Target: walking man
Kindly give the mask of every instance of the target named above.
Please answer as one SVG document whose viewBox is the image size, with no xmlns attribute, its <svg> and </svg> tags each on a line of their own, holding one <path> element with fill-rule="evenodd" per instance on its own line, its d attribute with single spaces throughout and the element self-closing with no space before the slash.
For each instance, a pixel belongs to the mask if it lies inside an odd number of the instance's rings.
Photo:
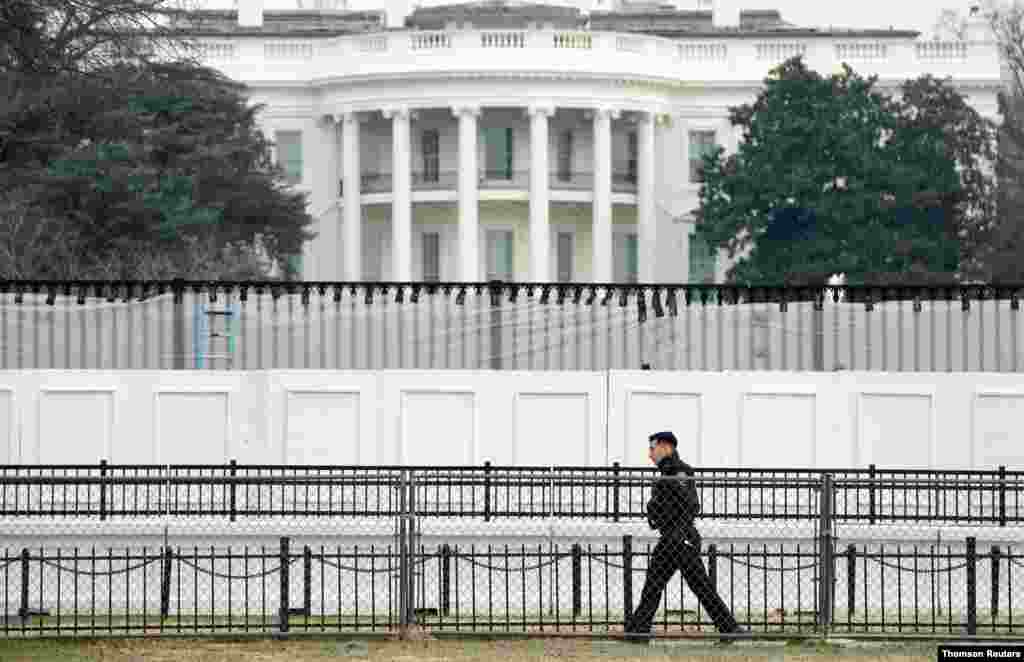
<svg viewBox="0 0 1024 662">
<path fill-rule="evenodd" d="M 659 531 L 660 539 L 649 559 L 645 581 L 639 606 L 626 624 L 626 636 L 628 640 L 643 642 L 649 638 L 653 620 L 663 593 L 672 576 L 679 570 L 687 583 L 720 632 L 728 634 L 748 633 L 737 622 L 721 598 L 707 573 L 700 556 L 701 538 L 693 522 L 700 513 L 701 507 L 693 477 L 693 469 L 681 460 L 677 452 L 677 440 L 672 432 L 659 432 L 649 436 L 649 457 L 661 472 L 653 487 L 652 497 L 647 506 L 647 517 L 650 527 Z"/>
</svg>

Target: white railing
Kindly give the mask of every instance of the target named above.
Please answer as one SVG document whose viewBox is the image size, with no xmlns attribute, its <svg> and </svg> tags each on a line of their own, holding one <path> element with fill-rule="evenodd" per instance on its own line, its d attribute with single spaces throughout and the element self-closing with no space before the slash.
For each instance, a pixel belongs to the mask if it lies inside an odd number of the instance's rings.
<svg viewBox="0 0 1024 662">
<path fill-rule="evenodd" d="M 692 61 L 725 60 L 728 54 L 728 46 L 724 43 L 683 43 L 675 45 L 677 56 L 680 60 Z"/>
<path fill-rule="evenodd" d="M 798 55 L 806 55 L 807 47 L 805 43 L 789 42 L 760 42 L 755 45 L 756 56 L 758 60 L 783 61 Z"/>
<path fill-rule="evenodd" d="M 410 49 L 416 51 L 444 49 L 448 49 L 452 47 L 452 42 L 451 37 L 448 33 L 442 32 L 427 32 L 423 33 L 416 33 L 411 36 Z"/>
<path fill-rule="evenodd" d="M 284 60 L 311 59 L 313 55 L 313 42 L 269 42 L 264 45 L 264 53 L 266 58 L 272 60 Z"/>
<path fill-rule="evenodd" d="M 919 59 L 934 60 L 959 60 L 966 59 L 968 51 L 968 44 L 961 42 L 948 42 L 932 41 L 930 42 L 919 42 L 915 44 L 916 48 L 916 54 Z"/>
<path fill-rule="evenodd" d="M 443 73 L 448 70 L 512 71 L 546 69 L 554 66 L 563 70 L 596 71 L 616 76 L 641 76 L 666 80 L 693 79 L 692 72 L 684 75 L 679 63 L 702 63 L 701 74 L 708 80 L 762 80 L 771 66 L 795 56 L 804 56 L 809 66 L 819 71 L 833 71 L 841 62 L 861 62 L 862 74 L 902 80 L 914 72 L 932 72 L 935 76 L 979 80 L 991 79 L 995 87 L 999 81 L 998 54 L 994 46 L 954 42 L 928 42 L 841 38 L 828 41 L 809 41 L 784 36 L 728 40 L 691 37 L 681 40 L 646 35 L 574 30 L 451 30 L 443 31 L 395 31 L 318 39 L 288 40 L 276 39 L 231 41 L 222 36 L 199 44 L 204 59 L 242 81 L 262 79 L 263 64 L 271 65 L 302 61 L 309 65 L 293 69 L 295 77 L 393 76 L 420 72 Z M 269 67 L 277 78 L 283 68 Z M 516 58 L 508 58 L 509 49 L 518 52 Z"/>
<path fill-rule="evenodd" d="M 553 45 L 555 48 L 570 49 L 580 49 L 591 50 L 593 43 L 592 35 L 588 33 L 574 33 L 561 32 L 553 34 Z"/>
<path fill-rule="evenodd" d="M 482 48 L 526 48 L 526 33 L 517 31 L 513 32 L 506 31 L 492 32 L 489 31 L 480 33 L 481 40 L 480 41 Z"/>
<path fill-rule="evenodd" d="M 887 48 L 885 44 L 877 42 L 872 43 L 840 43 L 835 45 L 835 51 L 837 59 L 844 60 L 883 59 L 887 57 Z"/>
</svg>

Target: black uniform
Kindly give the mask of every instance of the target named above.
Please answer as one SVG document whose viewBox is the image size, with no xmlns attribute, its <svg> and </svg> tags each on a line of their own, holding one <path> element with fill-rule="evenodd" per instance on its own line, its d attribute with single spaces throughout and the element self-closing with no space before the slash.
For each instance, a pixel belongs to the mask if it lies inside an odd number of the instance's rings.
<svg viewBox="0 0 1024 662">
<path fill-rule="evenodd" d="M 625 626 L 627 634 L 650 634 L 654 616 L 665 588 L 677 570 L 681 571 L 687 583 L 721 633 L 732 633 L 740 631 L 733 615 L 718 594 L 707 573 L 700 556 L 701 538 L 693 522 L 700 513 L 700 504 L 694 481 L 685 479 L 681 474 L 693 477 L 693 470 L 674 452 L 657 463 L 662 475 L 655 482 L 651 499 L 647 507 L 647 519 L 651 528 L 658 530 L 661 537 L 650 557 L 640 604 Z"/>
</svg>

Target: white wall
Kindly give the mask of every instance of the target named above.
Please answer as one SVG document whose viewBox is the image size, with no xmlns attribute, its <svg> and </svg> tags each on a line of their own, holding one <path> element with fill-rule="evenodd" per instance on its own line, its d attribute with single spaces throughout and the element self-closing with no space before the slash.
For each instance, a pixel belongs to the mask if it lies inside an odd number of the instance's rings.
<svg viewBox="0 0 1024 662">
<path fill-rule="evenodd" d="M 1019 376 L 981 373 L 936 374 L 729 372 L 481 372 L 451 371 L 294 371 L 288 372 L 0 371 L 0 464 L 124 463 L 222 463 L 233 457 L 243 463 L 477 465 L 488 459 L 498 465 L 643 465 L 646 461 L 646 436 L 656 430 L 673 429 L 680 440 L 682 456 L 696 465 L 708 467 L 862 467 L 874 462 L 881 468 L 1024 468 L 1024 449 L 1017 439 L 1024 411 L 1024 384 Z"/>
</svg>

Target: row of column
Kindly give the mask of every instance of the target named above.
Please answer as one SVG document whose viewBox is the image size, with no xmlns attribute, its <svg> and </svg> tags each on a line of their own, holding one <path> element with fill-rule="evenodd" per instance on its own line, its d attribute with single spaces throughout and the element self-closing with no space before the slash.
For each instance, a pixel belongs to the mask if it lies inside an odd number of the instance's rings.
<svg viewBox="0 0 1024 662">
<path fill-rule="evenodd" d="M 337 275 L 347 281 L 361 281 L 362 267 L 360 147 L 360 113 L 347 113 L 336 117 L 328 116 L 323 126 L 326 145 L 336 145 L 336 126 L 340 124 L 342 131 L 341 179 L 344 195 L 340 238 L 334 226 L 320 231 L 320 240 L 335 248 L 340 241 L 343 248 L 343 272 Z M 458 123 L 458 216 L 459 280 L 476 282 L 481 279 L 478 200 L 478 120 L 481 110 L 479 106 L 459 106 L 452 109 Z M 555 112 L 555 107 L 538 105 L 527 108 L 530 124 L 529 280 L 533 282 L 551 282 L 550 255 L 551 248 L 549 189 L 549 121 Z M 393 280 L 403 282 L 412 281 L 411 120 L 415 113 L 406 108 L 392 108 L 384 111 L 384 117 L 392 121 L 392 250 Z M 612 248 L 612 157 L 611 122 L 620 116 L 620 110 L 599 108 L 590 111 L 594 131 L 592 260 L 594 281 L 602 283 L 613 281 Z M 652 112 L 638 112 L 637 153 L 637 224 L 640 282 L 653 282 L 657 224 L 655 213 L 655 118 Z M 320 186 L 336 185 L 336 177 L 319 178 Z M 329 195 L 329 190 L 313 198 L 324 202 Z"/>
</svg>

